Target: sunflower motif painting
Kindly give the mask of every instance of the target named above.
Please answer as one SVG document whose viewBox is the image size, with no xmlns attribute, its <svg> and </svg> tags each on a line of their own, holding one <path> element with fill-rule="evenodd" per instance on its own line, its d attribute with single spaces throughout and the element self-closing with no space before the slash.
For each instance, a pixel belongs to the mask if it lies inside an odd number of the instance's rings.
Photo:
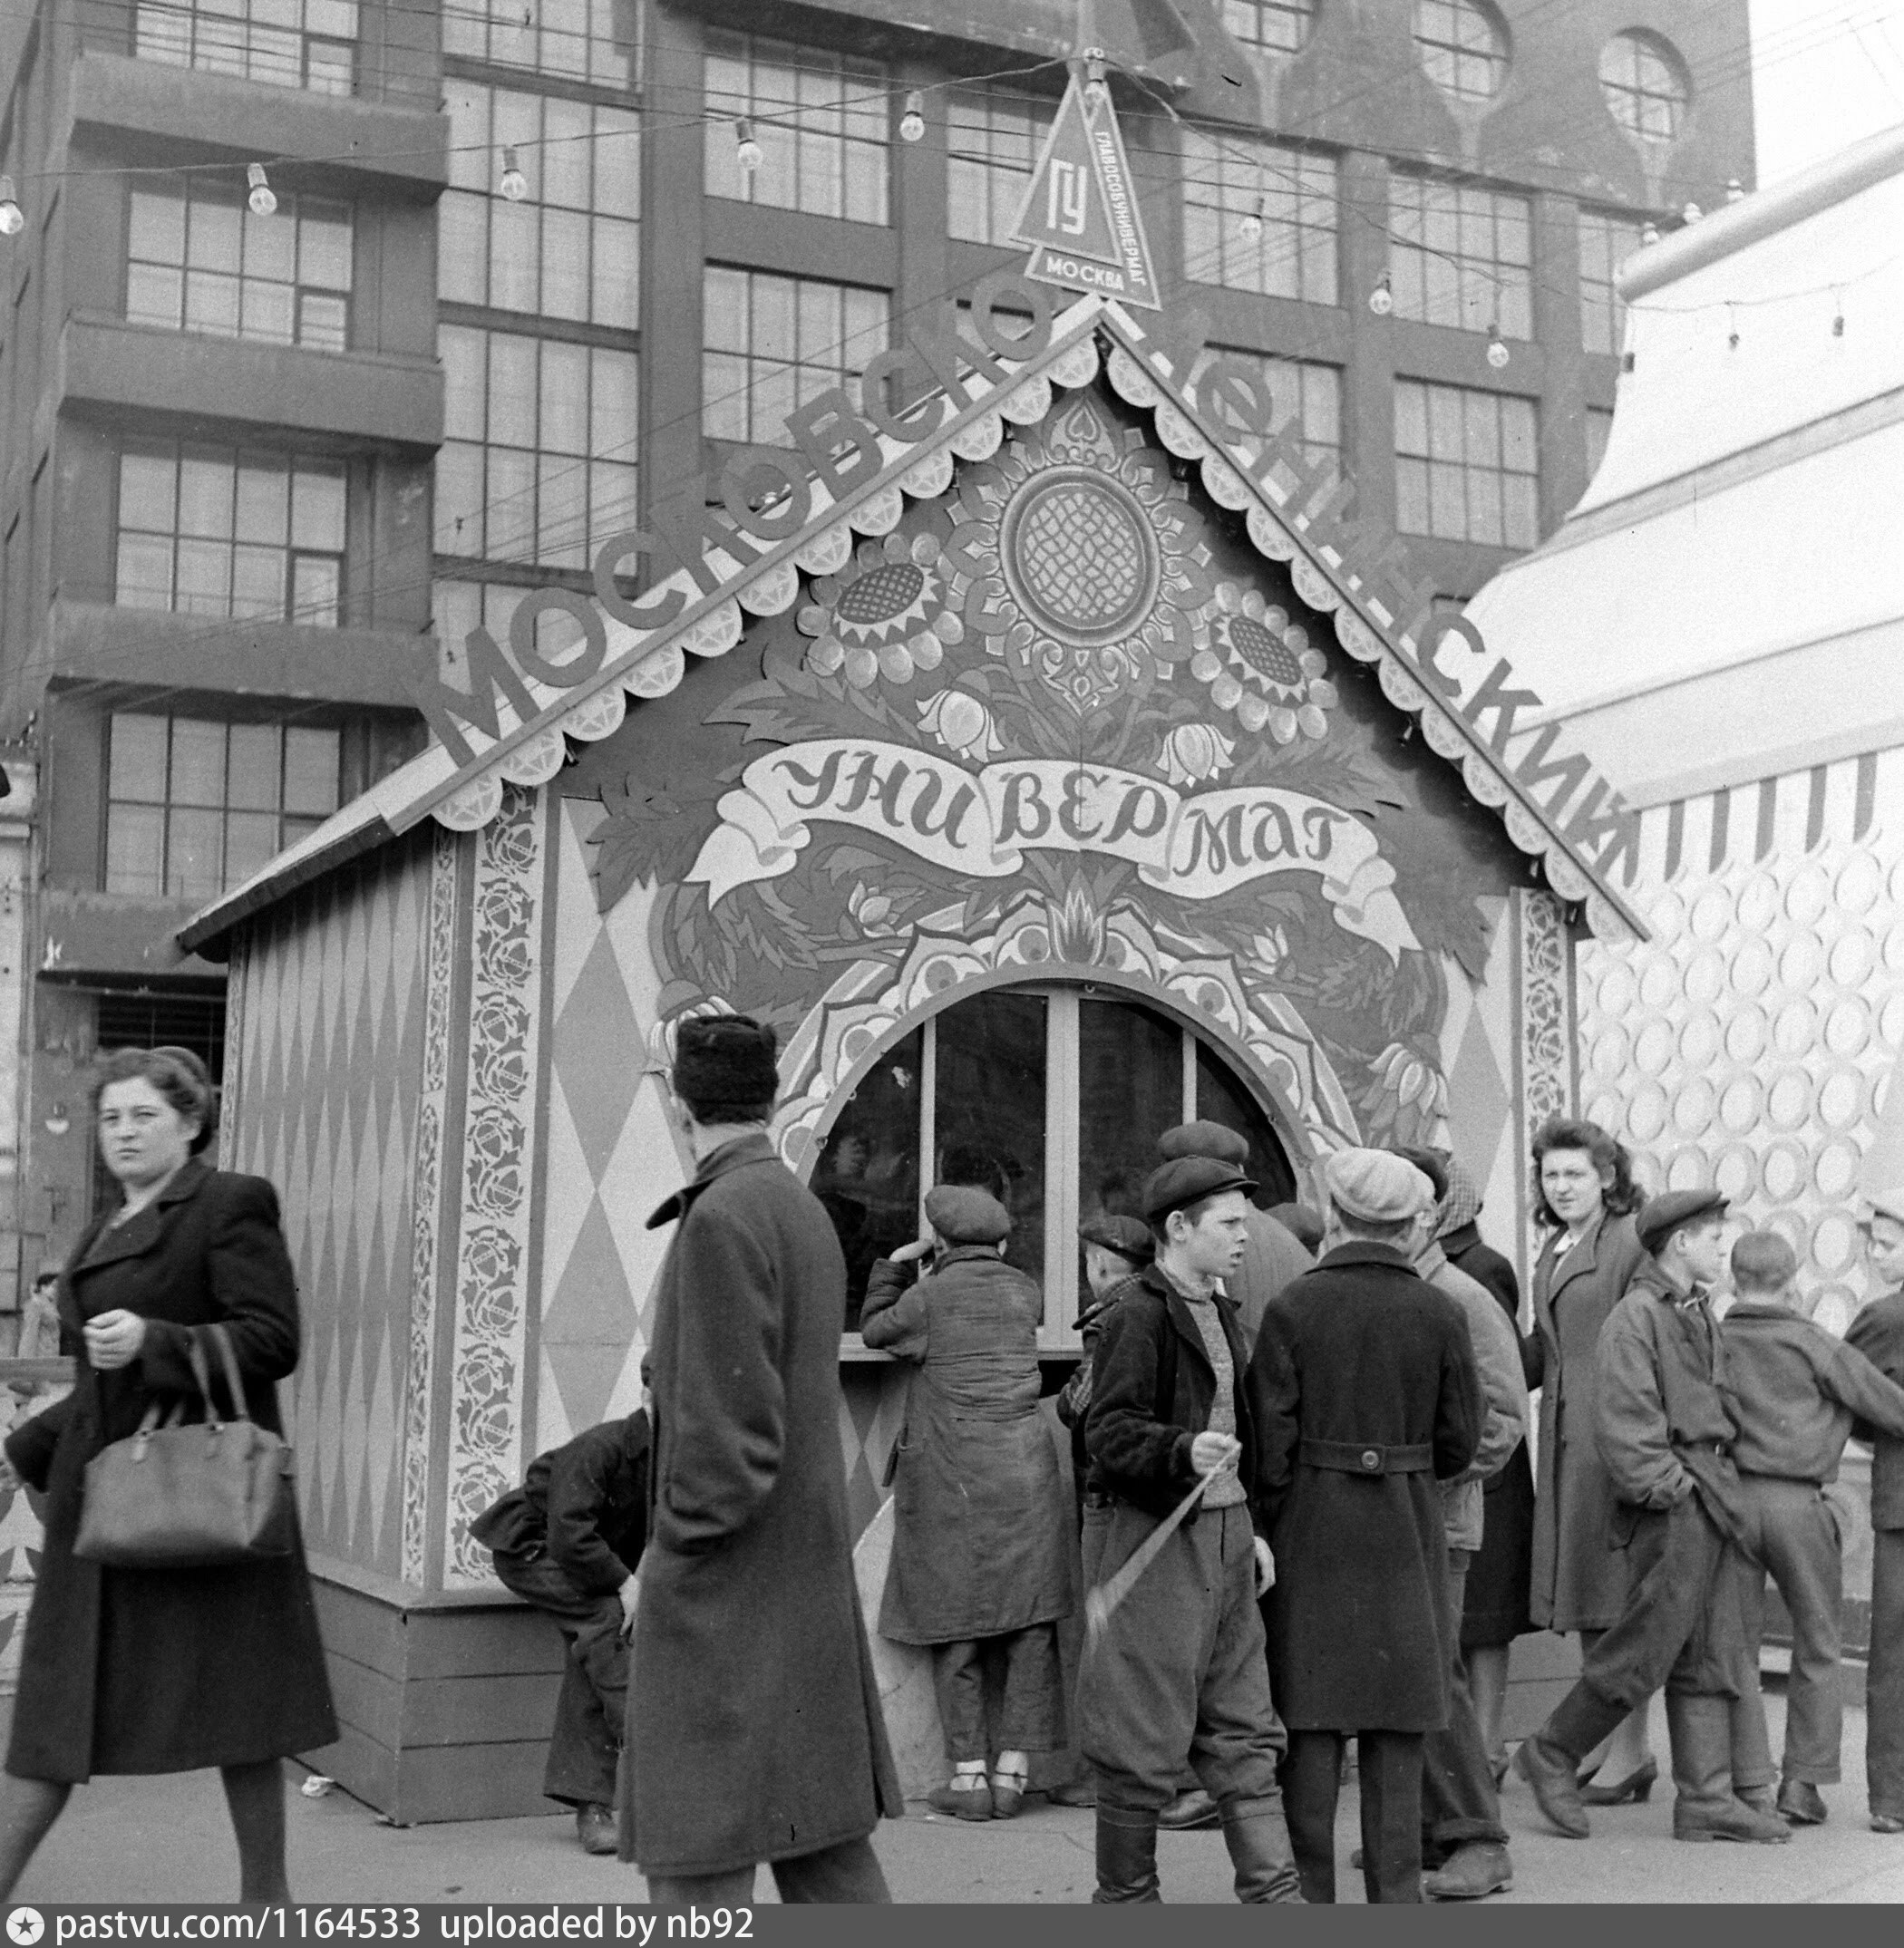
<svg viewBox="0 0 1904 1948">
<path fill-rule="evenodd" d="M 1278 744 L 1291 743 L 1298 736 L 1318 741 L 1327 734 L 1327 713 L 1339 701 L 1335 686 L 1326 679 L 1326 660 L 1303 625 L 1292 622 L 1286 609 L 1268 604 L 1260 590 L 1225 580 L 1217 584 L 1208 620 L 1209 643 L 1190 658 L 1190 674 L 1209 685 L 1212 703 L 1233 713 L 1248 732 L 1268 732 Z"/>
<path fill-rule="evenodd" d="M 813 580 L 811 602 L 797 612 L 796 628 L 814 639 L 806 654 L 807 667 L 821 677 L 840 674 L 850 687 L 865 691 L 881 677 L 895 684 L 908 684 L 918 672 L 937 670 L 947 647 L 965 640 L 965 625 L 947 605 L 938 538 L 927 531 L 909 538 L 900 533 L 862 542 L 840 571 Z"/>
</svg>

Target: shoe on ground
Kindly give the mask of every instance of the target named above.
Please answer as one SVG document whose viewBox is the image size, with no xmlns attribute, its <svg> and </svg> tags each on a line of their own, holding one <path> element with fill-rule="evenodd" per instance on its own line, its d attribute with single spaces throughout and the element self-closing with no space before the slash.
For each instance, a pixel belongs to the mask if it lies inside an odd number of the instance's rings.
<svg viewBox="0 0 1904 1948">
<path fill-rule="evenodd" d="M 1683 1801 L 1675 1804 L 1674 1839 L 1695 1843 L 1726 1841 L 1753 1844 L 1784 1844 L 1791 1839 L 1791 1828 L 1775 1815 L 1762 1811 L 1734 1797 L 1724 1805 L 1685 1807 Z"/>
<path fill-rule="evenodd" d="M 1497 1843 L 1476 1841 L 1459 1846 L 1443 1865 L 1423 1876 L 1423 1893 L 1429 1901 L 1476 1900 L 1512 1889 L 1512 1863 L 1507 1846 Z"/>
<path fill-rule="evenodd" d="M 578 1807 L 576 1816 L 577 1837 L 583 1850 L 589 1855 L 603 1856 L 617 1853 L 618 1846 L 618 1824 L 617 1813 L 612 1806 L 590 1803 Z"/>
<path fill-rule="evenodd" d="M 1602 1767 L 1590 1782 L 1580 1781 L 1579 1798 L 1586 1807 L 1608 1807 L 1647 1803 L 1658 1777 L 1657 1763 L 1650 1755 L 1626 1778 L 1616 1781 L 1606 1780 L 1600 1776 L 1607 1769 Z"/>
<path fill-rule="evenodd" d="M 995 1772 L 991 1779 L 992 1817 L 999 1819 L 1007 1819 L 1016 1817 L 1025 1803 L 1026 1775 Z"/>
<path fill-rule="evenodd" d="M 1522 1740 L 1515 1756 L 1514 1768 L 1531 1788 L 1540 1811 L 1566 1837 L 1587 1838 L 1590 1834 L 1590 1822 L 1580 1800 L 1575 1761 L 1570 1755 L 1551 1745 L 1538 1732 Z"/>
<path fill-rule="evenodd" d="M 1173 1831 L 1193 1830 L 1214 1827 L 1219 1824 L 1219 1813 L 1216 1802 L 1209 1793 L 1199 1788 L 1182 1791 L 1158 1814 L 1159 1828 Z"/>
<path fill-rule="evenodd" d="M 1890 1835 L 1904 1834 L 1904 1817 L 1872 1810 L 1869 1822 L 1870 1830 L 1880 1834 Z"/>
<path fill-rule="evenodd" d="M 1773 1817 L 1783 1817 L 1777 1794 L 1771 1783 L 1747 1788 L 1734 1788 L 1734 1797 L 1741 1802 L 1762 1813 Z"/>
<path fill-rule="evenodd" d="M 1053 1805 L 1073 1807 L 1093 1807 L 1096 1804 L 1096 1791 L 1094 1782 L 1087 1773 L 1046 1791 L 1046 1799 Z"/>
<path fill-rule="evenodd" d="M 1828 1809 L 1816 1785 L 1808 1781 L 1788 1779 L 1782 1784 L 1777 1794 L 1776 1812 L 1789 1823 L 1799 1825 L 1823 1825 L 1828 1818 Z"/>
<path fill-rule="evenodd" d="M 992 1791 L 986 1780 L 981 1775 L 971 1787 L 947 1785 L 934 1788 L 928 1795 L 928 1804 L 937 1810 L 967 1821 L 990 1821 L 994 1812 Z"/>
</svg>

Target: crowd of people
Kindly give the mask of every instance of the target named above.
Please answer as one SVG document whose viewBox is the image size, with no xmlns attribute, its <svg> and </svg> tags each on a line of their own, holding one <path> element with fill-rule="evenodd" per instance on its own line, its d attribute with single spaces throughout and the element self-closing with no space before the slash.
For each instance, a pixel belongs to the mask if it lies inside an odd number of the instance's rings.
<svg viewBox="0 0 1904 1948">
<path fill-rule="evenodd" d="M 1825 1819 L 1840 1770 L 1844 1445 L 1872 1443 L 1874 1553 L 1867 1767 L 1871 1827 L 1904 1835 L 1904 1192 L 1873 1200 L 1863 1226 L 1880 1296 L 1840 1342 L 1807 1318 L 1792 1248 L 1777 1233 L 1734 1229 L 1715 1188 L 1639 1196 L 1625 1150 L 1595 1124 L 1551 1119 L 1531 1146 L 1540 1251 L 1527 1331 L 1512 1265 L 1481 1239 L 1479 1196 L 1457 1160 L 1433 1149 L 1342 1149 L 1319 1171 L 1320 1208 L 1258 1209 L 1245 1138 L 1210 1121 L 1165 1131 L 1134 1210 L 1097 1212 L 1082 1226 L 1084 1356 L 1055 1403 L 1072 1440 L 1073 1496 L 1041 1405 L 1039 1284 L 1006 1259 L 1013 1216 L 987 1185 L 943 1182 L 922 1199 L 926 1232 L 869 1266 L 860 1331 L 913 1371 L 891 1471 L 895 1538 L 875 1629 L 929 1652 L 947 1764 L 933 1806 L 965 1821 L 1014 1817 L 1026 1802 L 1035 1758 L 1077 1747 L 1084 1769 L 1052 1796 L 1095 1808 L 1096 1901 L 1156 1901 L 1160 1827 L 1219 1826 L 1243 1902 L 1334 1900 L 1336 1804 L 1355 1740 L 1364 1887 L 1370 1901 L 1481 1898 L 1513 1885 L 1501 1801 L 1508 1646 L 1534 1627 L 1579 1634 L 1580 1678 L 1513 1757 L 1541 1815 L 1561 1835 L 1588 1837 L 1592 1807 L 1646 1800 L 1657 1778 L 1647 1712 L 1663 1690 L 1677 1839 L 1778 1845 Z M 669 1082 L 695 1175 L 649 1220 L 674 1229 L 657 1284 L 643 1409 L 545 1454 L 475 1527 L 505 1585 L 553 1617 L 568 1652 L 545 1788 L 575 1807 L 580 1845 L 635 1862 L 658 1906 L 743 1905 L 764 1863 L 788 1901 L 889 1900 L 872 1836 L 903 1808 L 855 1578 L 840 1438 L 839 1336 L 849 1285 L 837 1226 L 768 1139 L 778 1074 L 772 1030 L 729 1014 L 682 1023 Z M 44 1495 L 46 1532 L 0 1796 L 0 1895 L 7 1894 L 76 1783 L 100 1773 L 221 1769 L 248 1900 L 286 1900 L 282 1759 L 337 1736 L 300 1544 L 215 1567 L 114 1566 L 81 1544 L 88 1464 L 165 1416 L 277 1421 L 271 1390 L 298 1356 L 296 1293 L 270 1186 L 206 1164 L 217 1096 L 196 1057 L 164 1048 L 112 1056 L 92 1096 L 102 1157 L 121 1194 L 63 1266 L 53 1303 L 75 1384 L 7 1436 L 0 1484 Z M 1772 1756 L 1757 1673 L 1768 1576 L 1790 1614 L 1793 1645 L 1783 1754 Z M 207 1342 L 229 1342 L 230 1399 L 208 1379 Z M 1083 1610 L 1083 1654 L 1072 1669 L 1060 1628 Z"/>
</svg>

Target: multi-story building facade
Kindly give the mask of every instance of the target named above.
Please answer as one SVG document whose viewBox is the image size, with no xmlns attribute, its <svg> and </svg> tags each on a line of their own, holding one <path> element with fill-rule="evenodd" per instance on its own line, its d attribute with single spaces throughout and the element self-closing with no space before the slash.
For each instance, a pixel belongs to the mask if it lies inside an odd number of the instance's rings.
<svg viewBox="0 0 1904 1948">
<path fill-rule="evenodd" d="M 937 34 L 894 5 L 550 0 L 45 0 L 0 20 L 0 156 L 22 222 L 0 208 L 0 731 L 36 783 L 22 951 L 0 978 L 18 986 L 20 1132 L 0 1291 L 69 1245 L 94 1197 L 83 1070 L 97 1044 L 159 1039 L 221 1050 L 222 973 L 155 947 L 173 925 L 413 751 L 423 733 L 400 679 L 409 639 L 435 630 L 446 668 L 478 622 L 501 640 L 524 588 L 587 586 L 594 548 L 704 478 L 712 445 L 773 441 L 790 407 L 855 374 L 892 334 L 1023 256 L 1007 233 L 1064 82 L 1075 13 L 1054 0 L 972 0 Z M 1586 488 L 1611 412 L 1622 326 L 1612 272 L 1642 231 L 1753 178 L 1745 3 L 1470 0 L 1138 0 L 1100 11 L 1120 113 L 1164 292 L 1207 313 L 1210 343 L 1264 361 L 1277 404 L 1453 603 L 1554 528 Z"/>
</svg>

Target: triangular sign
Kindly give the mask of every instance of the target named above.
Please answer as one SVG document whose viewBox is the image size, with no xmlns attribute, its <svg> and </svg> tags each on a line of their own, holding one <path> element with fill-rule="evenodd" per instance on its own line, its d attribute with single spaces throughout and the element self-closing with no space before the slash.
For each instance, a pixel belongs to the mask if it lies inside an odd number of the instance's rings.
<svg viewBox="0 0 1904 1948">
<path fill-rule="evenodd" d="M 1030 280 L 1097 294 L 1139 306 L 1161 310 L 1152 260 L 1122 140 L 1107 88 L 1089 100 L 1076 63 L 1073 75 L 1011 230 L 1012 240 L 1032 247 L 1024 275 Z"/>
</svg>

